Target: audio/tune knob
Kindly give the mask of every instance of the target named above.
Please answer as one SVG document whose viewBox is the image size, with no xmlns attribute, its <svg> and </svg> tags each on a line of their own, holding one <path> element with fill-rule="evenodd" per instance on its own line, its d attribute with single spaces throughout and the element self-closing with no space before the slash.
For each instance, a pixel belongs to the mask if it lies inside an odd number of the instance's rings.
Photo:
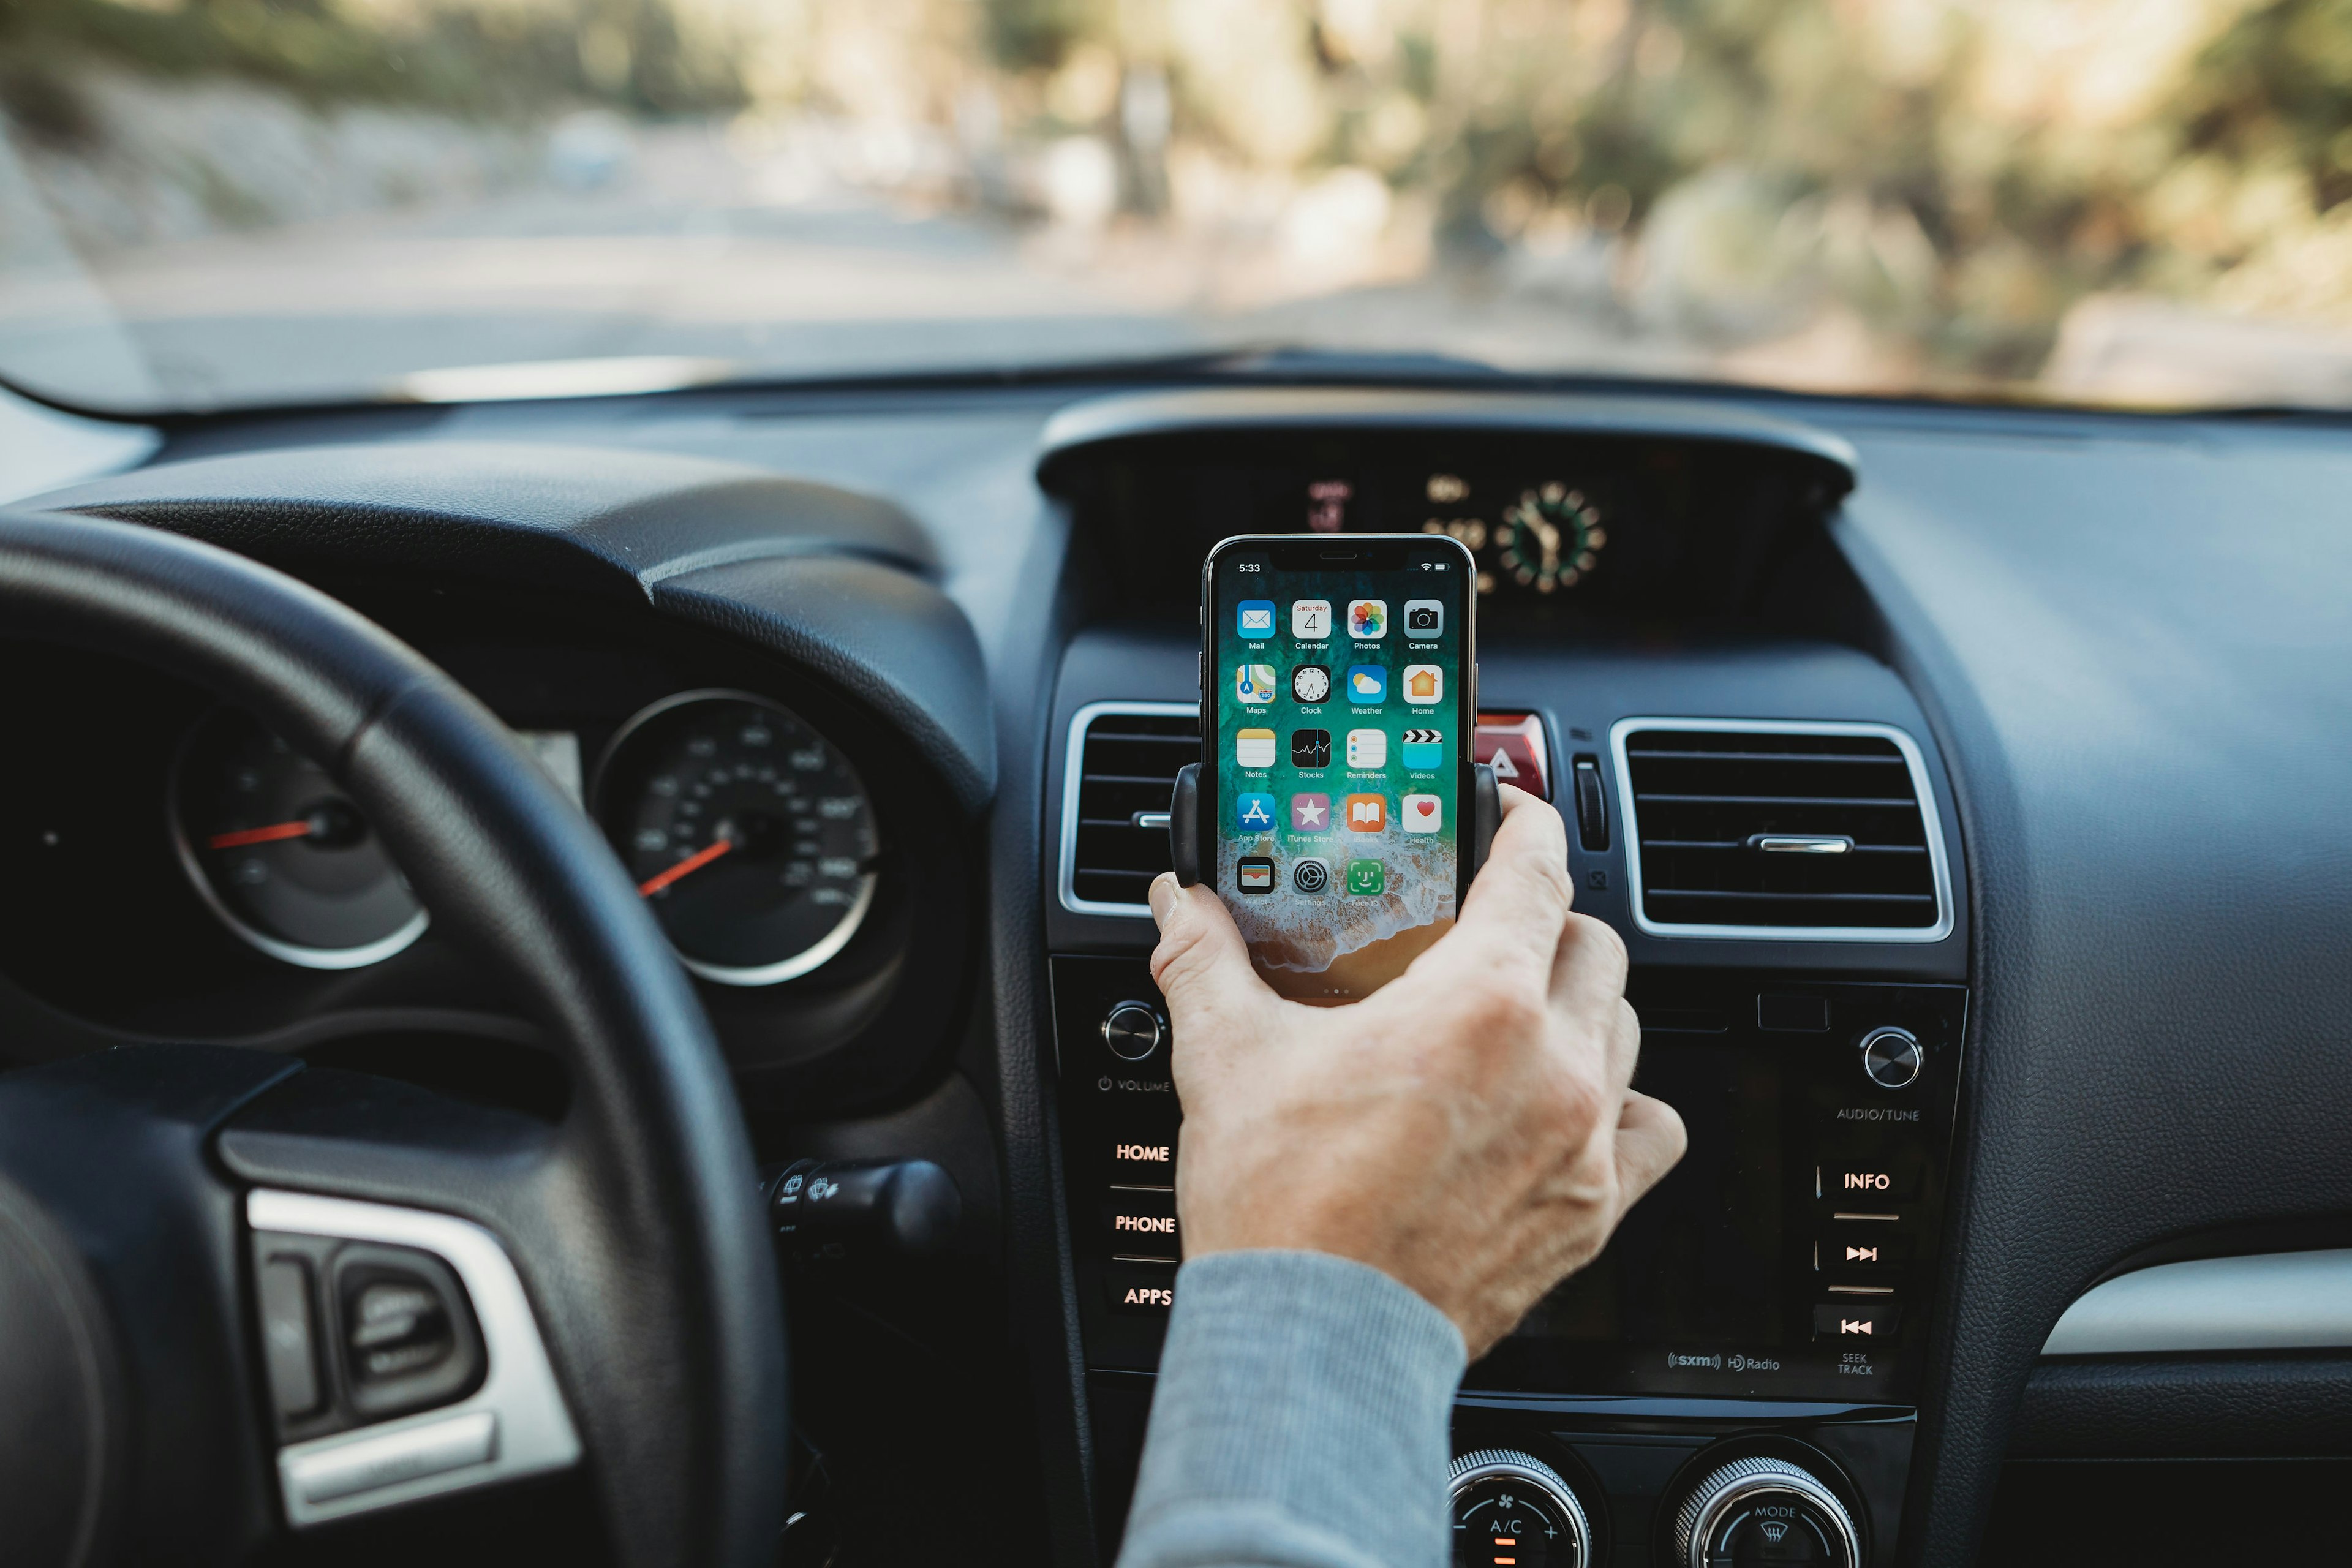
<svg viewBox="0 0 2352 1568">
<path fill-rule="evenodd" d="M 1139 1062 L 1148 1059 L 1163 1043 L 1167 1028 L 1160 1011 L 1147 1002 L 1129 1000 L 1116 1004 L 1106 1016 L 1100 1028 L 1107 1048 L 1124 1060 Z"/>
<path fill-rule="evenodd" d="M 1906 1029 L 1891 1026 L 1874 1028 L 1862 1037 L 1858 1047 L 1864 1071 L 1879 1087 L 1892 1090 L 1907 1088 L 1918 1079 L 1924 1066 L 1924 1050 L 1916 1037 Z"/>
<path fill-rule="evenodd" d="M 1553 1468 L 1530 1455 L 1513 1450 L 1486 1449 L 1464 1455 L 1454 1461 L 1450 1474 L 1454 1568 L 1587 1568 L 1591 1561 L 1591 1533 L 1586 1515 L 1572 1488 Z"/>
<path fill-rule="evenodd" d="M 1748 1568 L 1752 1564 L 1817 1564 L 1823 1568 L 1862 1568 L 1860 1536 L 1850 1512 L 1824 1482 L 1798 1464 L 1779 1458 L 1755 1456 L 1733 1459 L 1707 1472 L 1685 1500 L 1675 1516 L 1673 1560 L 1676 1568 Z"/>
</svg>

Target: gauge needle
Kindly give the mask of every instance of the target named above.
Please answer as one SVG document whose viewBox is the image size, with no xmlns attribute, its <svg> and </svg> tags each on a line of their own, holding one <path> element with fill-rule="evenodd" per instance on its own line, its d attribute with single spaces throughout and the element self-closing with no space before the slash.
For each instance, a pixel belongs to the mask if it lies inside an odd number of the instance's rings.
<svg viewBox="0 0 2352 1568">
<path fill-rule="evenodd" d="M 215 834 L 206 841 L 210 849 L 222 850 L 307 837 L 317 831 L 314 822 L 306 818 L 252 828 Z"/>
<path fill-rule="evenodd" d="M 690 857 L 675 864 L 641 883 L 638 889 L 641 896 L 650 897 L 719 858 L 734 847 L 733 840 L 721 838 Z"/>
</svg>

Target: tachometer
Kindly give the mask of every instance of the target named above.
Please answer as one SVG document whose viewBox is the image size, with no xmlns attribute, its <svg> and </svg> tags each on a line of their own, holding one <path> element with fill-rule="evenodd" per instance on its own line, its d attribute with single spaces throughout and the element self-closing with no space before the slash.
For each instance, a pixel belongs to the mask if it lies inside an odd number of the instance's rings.
<svg viewBox="0 0 2352 1568">
<path fill-rule="evenodd" d="M 169 810 L 177 855 L 199 895 L 231 931 L 261 952 L 289 963 L 321 970 L 357 968 L 389 958 L 416 941 L 429 918 L 360 812 L 325 772 L 239 710 L 222 708 L 213 710 L 192 731 L 173 766 Z"/>
<path fill-rule="evenodd" d="M 1507 509 L 1493 533 L 1498 573 L 1521 585 L 1547 595 L 1572 585 L 1592 571 L 1608 539 L 1599 510 L 1584 493 L 1555 480 L 1527 490 Z"/>
<path fill-rule="evenodd" d="M 633 717 L 608 746 L 593 791 L 593 811 L 683 961 L 694 973 L 720 984 L 763 986 L 806 974 L 839 952 L 854 936 L 874 899 L 878 840 L 873 808 L 854 767 L 824 737 L 793 712 L 761 698 L 732 691 L 695 691 L 668 698 Z"/>
</svg>

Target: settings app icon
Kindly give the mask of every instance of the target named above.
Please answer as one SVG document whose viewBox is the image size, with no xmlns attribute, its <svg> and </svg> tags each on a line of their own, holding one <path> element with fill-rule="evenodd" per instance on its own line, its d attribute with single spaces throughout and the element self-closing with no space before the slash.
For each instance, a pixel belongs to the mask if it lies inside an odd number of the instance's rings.
<svg viewBox="0 0 2352 1568">
<path fill-rule="evenodd" d="M 1300 894 L 1317 895 L 1325 892 L 1329 885 L 1330 874 L 1327 863 L 1319 859 L 1303 858 L 1294 863 L 1292 880 L 1294 888 Z"/>
</svg>

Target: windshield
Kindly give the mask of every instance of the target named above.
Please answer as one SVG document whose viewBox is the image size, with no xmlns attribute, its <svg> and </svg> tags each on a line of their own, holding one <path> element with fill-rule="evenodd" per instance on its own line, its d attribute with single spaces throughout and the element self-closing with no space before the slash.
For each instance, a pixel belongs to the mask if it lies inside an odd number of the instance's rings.
<svg viewBox="0 0 2352 1568">
<path fill-rule="evenodd" d="M 130 411 L 381 397 L 436 400 L 640 390 L 735 377 L 802 378 L 1023 367 L 1257 346 L 1479 362 L 1512 371 L 1727 380 L 1807 390 L 2163 405 L 2352 404 L 2352 3 L 2315 0 L 0 0 L 0 377 L 70 405 Z"/>
</svg>

